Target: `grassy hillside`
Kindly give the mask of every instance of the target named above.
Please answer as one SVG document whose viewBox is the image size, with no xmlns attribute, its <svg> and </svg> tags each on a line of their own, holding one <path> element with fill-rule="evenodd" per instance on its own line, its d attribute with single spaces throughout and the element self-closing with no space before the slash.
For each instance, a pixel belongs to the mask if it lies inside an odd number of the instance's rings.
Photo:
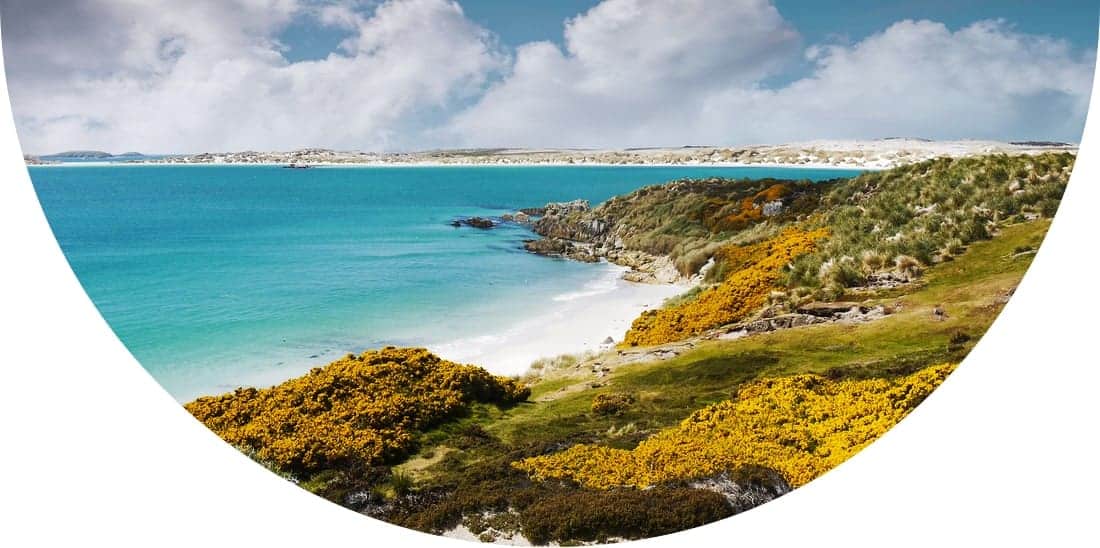
<svg viewBox="0 0 1100 548">
<path fill-rule="evenodd" d="M 597 249 L 672 254 L 681 266 L 711 263 L 706 286 L 636 320 L 625 345 L 600 354 L 544 360 L 520 381 L 496 378 L 475 367 L 452 364 L 420 351 L 393 349 L 348 358 L 269 391 L 247 391 L 195 401 L 187 407 L 222 436 L 315 493 L 367 515 L 436 534 L 462 526 L 485 541 L 524 537 L 535 543 L 571 543 L 647 537 L 693 527 L 755 507 L 827 472 L 901 420 L 963 359 L 996 318 L 1027 269 L 1048 228 L 1073 162 L 1073 156 L 1049 154 L 1035 157 L 994 157 L 936 161 L 824 184 L 728 181 L 678 182 L 642 190 L 591 209 L 572 209 L 540 227 L 551 238 L 569 238 Z M 840 302 L 878 314 L 821 318 L 804 326 L 749 333 L 741 328 L 749 322 L 811 317 L 803 308 Z"/>
<path fill-rule="evenodd" d="M 600 451 L 634 451 L 676 435 L 684 420 L 703 409 L 736 405 L 735 395 L 747 390 L 792 413 L 799 410 L 787 404 L 830 400 L 813 389 L 816 382 L 865 383 L 878 387 L 905 386 L 910 376 L 935 378 L 922 385 L 924 393 L 941 381 L 946 370 L 936 365 L 961 361 L 997 316 L 1030 263 L 1032 254 L 1046 232 L 1048 221 L 1039 220 L 1007 226 L 992 240 L 974 244 L 956 260 L 930 267 L 919 287 L 887 290 L 868 296 L 868 303 L 889 303 L 897 312 L 878 321 L 864 324 L 834 323 L 780 331 L 729 341 L 697 341 L 673 359 L 657 359 L 661 346 L 641 353 L 651 358 L 633 362 L 619 352 L 593 357 L 549 374 L 534 384 L 529 402 L 507 409 L 481 405 L 469 416 L 430 432 L 421 455 L 396 468 L 412 479 L 421 497 L 404 499 L 382 509 L 353 505 L 364 512 L 410 527 L 438 533 L 488 512 L 506 523 L 485 536 L 521 534 L 531 527 L 546 528 L 548 523 L 569 524 L 597 508 L 615 504 L 630 487 L 597 484 L 605 490 L 559 475 L 551 476 L 523 464 L 596 447 Z M 888 396 L 847 410 L 846 422 L 872 421 L 867 435 L 819 459 L 805 452 L 773 453 L 770 459 L 727 461 L 702 457 L 695 465 L 673 459 L 681 466 L 655 489 L 641 491 L 637 496 L 648 497 L 669 532 L 695 525 L 693 506 L 674 506 L 665 490 L 679 489 L 677 496 L 707 496 L 696 481 L 730 478 L 746 495 L 729 502 L 731 509 L 742 510 L 775 497 L 827 470 L 882 433 L 904 415 L 917 400 L 898 408 Z M 653 530 L 624 532 L 621 523 L 610 518 L 607 528 L 542 537 L 538 540 L 593 540 L 616 537 L 641 538 Z M 787 426 L 811 436 L 802 441 L 815 449 L 831 447 L 835 441 L 812 434 L 816 421 L 809 420 L 802 426 Z M 799 375 L 816 375 L 805 395 L 797 395 Z M 597 404 L 610 396 L 625 396 L 611 413 Z M 532 516 L 531 512 L 555 507 L 555 513 Z M 586 501 L 578 507 L 560 504 L 560 500 Z M 591 371 L 603 368 L 611 369 L 598 379 Z M 947 312 L 942 319 L 932 312 L 938 306 Z M 763 420 L 775 420 L 781 415 L 769 414 Z M 738 464 L 730 469 L 720 469 L 722 464 Z M 821 464 L 806 466 L 807 458 Z M 588 476 L 608 477 L 591 471 Z"/>
</svg>

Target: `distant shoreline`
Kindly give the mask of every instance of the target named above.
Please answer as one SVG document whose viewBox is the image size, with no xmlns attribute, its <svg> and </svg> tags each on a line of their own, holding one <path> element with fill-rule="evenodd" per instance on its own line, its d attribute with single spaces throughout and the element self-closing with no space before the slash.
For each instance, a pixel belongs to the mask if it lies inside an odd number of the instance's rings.
<svg viewBox="0 0 1100 548">
<path fill-rule="evenodd" d="M 887 169 L 882 167 L 857 165 L 817 164 L 787 164 L 715 162 L 690 164 L 686 163 L 576 163 L 554 162 L 478 163 L 419 162 L 325 162 L 309 164 L 309 168 L 348 168 L 353 169 L 376 168 L 484 168 L 579 167 L 605 168 L 612 167 L 653 168 L 752 168 L 833 170 L 842 171 L 855 170 L 876 171 Z M 142 162 L 60 162 L 45 164 L 32 164 L 27 167 L 42 168 L 77 167 L 259 167 L 279 168 L 286 167 L 288 163 L 276 162 L 164 162 L 160 161 Z"/>
<path fill-rule="evenodd" d="M 545 167 L 587 166 L 596 167 L 653 167 L 780 168 L 881 170 L 943 157 L 958 158 L 995 154 L 1018 155 L 1035 155 L 1055 151 L 1076 153 L 1076 144 L 1033 141 L 1006 142 L 969 140 L 957 141 L 931 141 L 919 139 L 880 139 L 876 140 L 823 140 L 789 144 L 730 147 L 715 146 L 627 149 L 470 149 L 391 153 L 381 153 L 310 148 L 284 152 L 226 152 L 157 156 L 100 162 L 92 161 L 49 163 L 48 165 L 114 166 L 119 165 L 190 165 L 213 166 L 236 165 L 321 167 Z M 27 157 L 27 164 L 40 165 L 51 157 Z"/>
</svg>

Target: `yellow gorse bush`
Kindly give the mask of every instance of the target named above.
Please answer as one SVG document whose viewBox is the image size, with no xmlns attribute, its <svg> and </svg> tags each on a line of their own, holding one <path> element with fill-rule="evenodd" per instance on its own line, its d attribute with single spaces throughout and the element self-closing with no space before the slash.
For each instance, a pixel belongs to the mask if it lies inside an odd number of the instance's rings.
<svg viewBox="0 0 1100 548">
<path fill-rule="evenodd" d="M 788 228 L 775 237 L 760 243 L 741 246 L 729 246 L 719 251 L 716 260 L 725 261 L 732 271 L 720 284 L 704 291 L 694 300 L 674 307 L 648 311 L 636 318 L 622 343 L 628 346 L 645 346 L 662 344 L 697 335 L 709 329 L 741 320 L 762 307 L 780 279 L 783 270 L 793 259 L 814 250 L 817 242 L 828 235 L 828 229 L 805 230 L 797 228 Z"/>
<path fill-rule="evenodd" d="M 703 224 L 713 233 L 741 230 L 764 219 L 763 207 L 765 203 L 779 200 L 791 194 L 793 190 L 789 184 L 779 183 L 770 186 L 753 195 L 746 196 L 737 202 L 721 198 L 713 198 L 708 201 L 703 211 Z"/>
<path fill-rule="evenodd" d="M 756 381 L 741 388 L 735 398 L 696 411 L 675 428 L 665 430 L 644 441 L 631 451 L 594 445 L 577 445 L 563 452 L 516 461 L 512 465 L 539 480 L 557 479 L 571 480 L 590 488 L 604 489 L 627 486 L 641 488 L 673 481 L 696 478 L 749 465 L 762 466 L 778 471 L 793 487 L 803 485 L 843 462 L 897 424 L 950 374 L 955 365 L 946 364 L 930 367 L 894 381 L 885 379 L 834 381 L 815 375 L 802 375 Z"/>
<path fill-rule="evenodd" d="M 510 404 L 525 400 L 530 394 L 529 389 L 508 378 L 493 376 L 482 368 L 445 361 L 423 349 L 386 348 L 340 359 L 324 367 L 315 368 L 306 375 L 267 389 L 241 388 L 224 395 L 200 398 L 185 405 L 186 409 L 226 441 L 288 472 L 310 471 L 352 463 L 379 464 L 401 457 L 411 449 L 419 432 L 457 414 L 473 402 Z"/>
</svg>

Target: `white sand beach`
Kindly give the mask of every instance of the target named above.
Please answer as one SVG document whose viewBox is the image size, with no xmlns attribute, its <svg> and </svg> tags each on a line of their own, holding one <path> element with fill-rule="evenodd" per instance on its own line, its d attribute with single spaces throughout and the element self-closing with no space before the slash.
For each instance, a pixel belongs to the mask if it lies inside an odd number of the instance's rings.
<svg viewBox="0 0 1100 548">
<path fill-rule="evenodd" d="M 1053 142 L 1007 142 L 979 140 L 936 141 L 916 138 L 887 138 L 863 140 L 820 140 L 794 143 L 723 146 L 660 147 L 628 149 L 481 149 L 410 152 L 385 152 L 339 151 L 313 148 L 282 152 L 223 152 L 168 156 L 137 161 L 143 163 L 214 165 L 232 164 L 371 167 L 396 166 L 440 167 L 445 166 L 610 166 L 643 165 L 647 166 L 784 167 L 859 169 L 885 169 L 941 157 L 955 158 L 987 154 L 1039 154 L 1052 151 L 1076 151 L 1077 144 Z"/>
<path fill-rule="evenodd" d="M 542 309 L 500 331 L 428 346 L 431 350 L 447 360 L 477 364 L 496 374 L 517 375 L 524 373 L 535 360 L 566 354 L 577 354 L 611 347 L 604 342 L 610 337 L 616 343 L 621 342 L 634 319 L 645 310 L 660 307 L 665 300 L 689 290 L 690 284 L 644 284 L 625 281 L 620 277 L 628 269 L 608 264 L 606 274 L 573 292 L 558 295 Z"/>
</svg>

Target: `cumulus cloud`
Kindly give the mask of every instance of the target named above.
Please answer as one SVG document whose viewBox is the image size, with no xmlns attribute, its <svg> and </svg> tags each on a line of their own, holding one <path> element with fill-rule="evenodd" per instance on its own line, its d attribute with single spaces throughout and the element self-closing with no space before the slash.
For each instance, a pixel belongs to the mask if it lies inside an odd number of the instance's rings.
<svg viewBox="0 0 1100 548">
<path fill-rule="evenodd" d="M 512 75 L 489 90 L 479 104 L 457 116 L 450 130 L 468 144 L 522 146 L 635 146 L 708 140 L 712 135 L 699 135 L 692 126 L 699 122 L 700 107 L 707 98 L 730 89 L 753 89 L 763 79 L 773 75 L 796 55 L 801 38 L 769 2 L 762 0 L 607 0 L 565 24 L 565 51 L 546 41 L 519 47 Z"/>
<path fill-rule="evenodd" d="M 716 139 L 724 134 L 743 141 L 807 140 L 818 137 L 849 138 L 908 136 L 943 139 L 984 138 L 1057 138 L 1074 141 L 1080 138 L 1088 108 L 1096 51 L 1076 52 L 1064 41 L 1018 33 L 1004 21 L 981 21 L 953 32 L 941 23 L 926 21 L 901 21 L 855 45 L 811 47 L 806 54 L 816 63 L 811 75 L 778 90 L 731 90 L 710 96 L 702 103 L 700 122 L 712 121 L 708 132 Z"/>
<path fill-rule="evenodd" d="M 1078 139 L 1087 113 L 1095 51 L 1079 51 L 1065 41 L 1022 33 L 1005 21 L 988 20 L 955 30 L 932 21 L 901 21 L 855 43 L 808 44 L 769 0 L 607 0 L 565 22 L 561 43 L 529 42 L 507 53 L 490 31 L 469 20 L 456 0 L 101 0 L 28 2 L 0 0 L 9 88 L 24 148 L 33 154 L 75 148 L 159 152 L 295 148 L 309 146 L 373 150 L 401 150 L 459 146 L 562 147 L 612 147 L 785 142 L 823 138 L 871 138 L 878 137 Z M 349 37 L 325 59 L 288 63 L 280 30 L 304 18 Z"/>
<path fill-rule="evenodd" d="M 1088 106 L 1095 52 L 1076 52 L 1064 41 L 1019 33 L 1003 21 L 981 21 L 956 31 L 930 21 L 902 21 L 853 45 L 810 46 L 804 53 L 814 65 L 807 76 L 775 89 L 763 84 L 797 43 L 796 36 L 768 2 L 715 0 L 668 3 L 655 0 L 609 0 L 565 25 L 566 51 L 544 42 L 519 49 L 512 76 L 494 86 L 477 105 L 457 116 L 448 130 L 470 145 L 621 147 L 633 146 L 783 142 L 821 138 L 863 138 L 895 136 L 942 138 L 1079 138 Z"/>
<path fill-rule="evenodd" d="M 458 3 L 448 0 L 394 0 L 365 11 L 349 3 L 319 3 L 294 0 L 209 0 L 149 2 L 144 0 L 96 0 L 85 2 L 3 3 L 5 49 L 12 101 L 25 150 L 38 152 L 91 146 L 115 151 L 135 149 L 154 152 L 291 148 L 316 145 L 376 149 L 413 147 L 421 126 L 436 124 L 449 107 L 481 91 L 488 77 L 507 62 L 490 33 L 467 19 Z M 355 32 L 339 51 L 319 61 L 287 63 L 276 37 L 292 17 L 317 16 L 320 24 L 340 25 Z"/>
</svg>

